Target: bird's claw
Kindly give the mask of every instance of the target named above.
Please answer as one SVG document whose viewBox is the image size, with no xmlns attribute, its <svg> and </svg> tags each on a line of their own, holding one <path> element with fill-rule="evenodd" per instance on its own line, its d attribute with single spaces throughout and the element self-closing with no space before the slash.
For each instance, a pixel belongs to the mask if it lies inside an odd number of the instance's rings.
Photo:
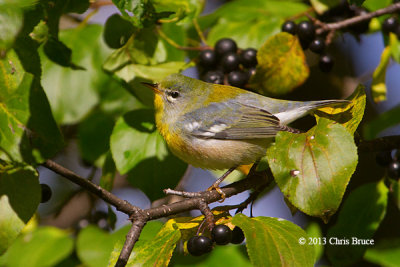
<svg viewBox="0 0 400 267">
<path fill-rule="evenodd" d="M 217 201 L 221 203 L 224 202 L 224 201 L 226 197 L 226 195 L 221 189 L 218 185 L 213 184 L 213 185 L 208 188 L 207 191 L 212 191 L 214 189 L 220 194 L 221 198 L 221 200 Z"/>
</svg>

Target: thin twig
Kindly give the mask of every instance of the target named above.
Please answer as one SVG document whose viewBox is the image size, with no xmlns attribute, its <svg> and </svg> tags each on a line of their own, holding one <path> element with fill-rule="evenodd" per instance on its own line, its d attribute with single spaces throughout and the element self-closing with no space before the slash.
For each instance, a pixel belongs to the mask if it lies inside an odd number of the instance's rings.
<svg viewBox="0 0 400 267">
<path fill-rule="evenodd" d="M 177 190 L 175 190 L 168 188 L 169 189 L 164 189 L 163 192 L 167 195 L 174 195 L 183 197 L 188 198 L 200 197 L 202 196 L 202 192 L 189 192 Z"/>
<path fill-rule="evenodd" d="M 51 160 L 46 160 L 42 165 L 49 169 L 66 178 L 74 183 L 79 185 L 90 192 L 102 199 L 108 203 L 114 206 L 120 211 L 126 214 L 130 215 L 142 209 L 132 205 L 128 202 L 119 198 L 118 197 L 99 186 L 80 176 Z"/>
<path fill-rule="evenodd" d="M 205 201 L 200 200 L 199 203 L 199 209 L 204 216 L 206 218 L 204 218 L 207 224 L 209 231 L 212 231 L 215 225 L 215 221 L 213 213 L 212 214 L 211 210 Z"/>
<path fill-rule="evenodd" d="M 350 18 L 342 21 L 331 23 L 325 24 L 325 26 L 320 28 L 316 30 L 316 34 L 318 35 L 328 31 L 337 30 L 351 26 L 351 25 L 366 21 L 372 18 L 380 16 L 386 14 L 394 13 L 400 10 L 400 3 L 396 3 L 381 9 Z"/>
<path fill-rule="evenodd" d="M 202 46 L 192 47 L 182 46 L 178 44 L 173 40 L 166 35 L 161 29 L 160 26 L 157 26 L 156 29 L 157 33 L 168 43 L 172 46 L 180 50 L 191 51 L 201 51 L 207 48 L 206 46 Z"/>
<path fill-rule="evenodd" d="M 207 45 L 207 42 L 204 35 L 203 34 L 196 18 L 193 19 L 193 24 L 200 39 L 204 45 Z"/>
</svg>

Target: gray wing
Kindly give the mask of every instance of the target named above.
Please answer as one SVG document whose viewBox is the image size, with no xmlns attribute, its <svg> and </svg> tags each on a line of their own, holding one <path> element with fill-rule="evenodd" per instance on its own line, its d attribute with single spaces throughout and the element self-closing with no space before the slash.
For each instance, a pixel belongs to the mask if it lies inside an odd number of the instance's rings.
<svg viewBox="0 0 400 267">
<path fill-rule="evenodd" d="M 285 131 L 296 132 L 296 130 L 284 125 L 280 125 L 279 119 L 266 110 L 249 105 L 240 103 L 236 101 L 232 101 L 227 103 L 212 103 L 208 106 L 204 108 L 198 109 L 185 115 L 181 127 L 186 130 L 188 134 L 199 138 L 210 139 L 233 139 L 237 140 L 252 139 L 260 139 L 274 137 L 278 131 Z"/>
</svg>

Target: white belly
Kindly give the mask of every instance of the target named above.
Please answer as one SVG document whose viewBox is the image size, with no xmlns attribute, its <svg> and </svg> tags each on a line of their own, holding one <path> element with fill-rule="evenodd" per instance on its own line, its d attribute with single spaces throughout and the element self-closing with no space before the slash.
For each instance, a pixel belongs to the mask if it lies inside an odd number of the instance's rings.
<svg viewBox="0 0 400 267">
<path fill-rule="evenodd" d="M 178 151 L 171 148 L 173 153 L 184 161 L 196 167 L 207 169 L 226 169 L 240 165 L 244 165 L 253 163 L 265 155 L 267 146 L 271 142 L 271 138 L 254 141 L 232 140 L 202 139 L 196 138 L 189 142 L 185 142 L 186 148 Z"/>
</svg>

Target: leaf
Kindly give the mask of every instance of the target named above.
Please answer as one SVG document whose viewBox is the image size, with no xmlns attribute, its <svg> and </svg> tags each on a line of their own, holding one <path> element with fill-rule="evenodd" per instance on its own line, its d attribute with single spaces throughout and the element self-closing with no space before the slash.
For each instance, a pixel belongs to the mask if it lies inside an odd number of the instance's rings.
<svg viewBox="0 0 400 267">
<path fill-rule="evenodd" d="M 267 150 L 267 158 L 276 182 L 286 198 L 296 207 L 303 212 L 309 215 L 322 218 L 325 222 L 335 213 L 339 206 L 348 183 L 357 165 L 357 149 L 354 143 L 353 136 L 341 125 L 324 118 L 320 118 L 317 125 L 304 134 L 295 134 L 287 132 L 278 132 L 275 143 Z"/>
<path fill-rule="evenodd" d="M 133 185 L 138 187 L 146 193 L 153 200 L 163 195 L 161 188 L 174 187 L 184 173 L 187 165 L 170 154 L 163 139 L 156 129 L 154 122 L 154 115 L 152 110 L 141 109 L 132 111 L 126 114 L 117 121 L 110 139 L 111 151 L 118 171 L 122 174 L 129 172 L 128 179 Z M 157 183 L 157 187 L 153 186 Z"/>
<path fill-rule="evenodd" d="M 158 20 L 166 23 L 171 22 L 178 22 L 177 25 L 183 25 L 186 23 L 190 22 L 200 14 L 204 6 L 204 2 L 200 1 L 182 0 L 155 0 L 151 2 L 153 2 L 154 6 L 158 13 L 163 13 L 167 14 L 170 13 L 170 18 Z"/>
<path fill-rule="evenodd" d="M 321 241 L 323 237 L 322 231 L 320 225 L 315 222 L 310 222 L 306 229 L 305 230 L 307 234 L 308 237 L 314 239 L 312 240 L 316 240 L 316 242 L 313 242 L 314 254 L 314 263 L 317 263 L 323 255 L 324 250 L 324 246 L 322 245 L 323 241 Z"/>
<path fill-rule="evenodd" d="M 387 239 L 380 242 L 372 247 L 367 249 L 364 255 L 364 260 L 368 261 L 377 265 L 387 267 L 398 267 L 400 260 L 400 238 Z"/>
<path fill-rule="evenodd" d="M 131 255 L 126 266 L 167 266 L 171 258 L 177 242 L 180 240 L 181 235 L 179 229 L 177 229 L 176 224 L 174 220 L 168 220 L 154 238 L 145 242 L 138 243 L 134 248 Z"/>
<path fill-rule="evenodd" d="M 250 87 L 255 89 L 262 94 L 273 95 L 281 95 L 292 91 L 306 80 L 309 74 L 309 70 L 305 60 L 305 57 L 297 37 L 294 36 L 287 33 L 280 33 L 267 40 L 257 53 L 258 64 L 256 68 L 256 74 L 250 79 Z"/>
<path fill-rule="evenodd" d="M 73 241 L 67 232 L 53 227 L 41 227 L 32 232 L 19 236 L 5 254 L 1 256 L 0 261 L 6 265 L 4 266 L 28 266 L 32 267 L 49 266 L 54 266 L 71 253 L 73 249 Z"/>
<path fill-rule="evenodd" d="M 368 10 L 372 12 L 373 11 L 375 11 L 379 9 L 384 8 L 386 7 L 392 3 L 392 0 L 365 0 L 363 4 L 363 8 L 364 7 Z M 359 0 L 354 0 L 357 1 L 361 1 Z"/>
<path fill-rule="evenodd" d="M 39 204 L 41 196 L 37 173 L 32 168 L 28 167 L 12 167 L 11 169 L 0 172 L 0 195 L 6 195 L 11 206 L 14 211 L 24 223 L 28 222 L 35 212 Z"/>
<path fill-rule="evenodd" d="M 389 46 L 384 49 L 382 53 L 380 62 L 373 74 L 373 78 L 371 86 L 371 92 L 373 100 L 376 103 L 387 100 L 386 99 L 386 94 L 387 90 L 385 82 L 386 74 L 386 70 L 388 65 L 390 61 L 391 50 Z"/>
<path fill-rule="evenodd" d="M 1 75 L 0 80 L 0 145 L 2 158 L 6 160 L 11 158 L 13 160 L 22 160 L 19 146 L 24 134 L 24 128 L 26 128 L 30 115 L 29 104 L 29 96 L 33 78 L 33 74 L 25 73 L 16 55 L 13 51 L 10 51 L 5 58 L 0 60 L 0 66 L 1 72 L 5 75 Z"/>
<path fill-rule="evenodd" d="M 9 202 L 9 199 L 7 195 L 0 195 L 0 212 L 1 216 L 0 217 L 0 255 L 3 254 L 17 237 L 25 225 L 24 221 L 21 220 L 16 212 L 14 211 Z M 1 258 L 0 260 L 0 266 L 1 264 Z"/>
<path fill-rule="evenodd" d="M 34 28 L 32 32 L 29 35 L 31 38 L 39 43 L 46 42 L 49 36 L 49 29 L 45 21 L 41 20 Z"/>
<path fill-rule="evenodd" d="M 363 117 L 366 103 L 365 85 L 358 85 L 353 94 L 346 99 L 352 102 L 342 106 L 328 107 L 324 107 L 319 109 L 315 112 L 318 116 L 317 117 L 317 122 L 319 119 L 319 117 L 324 117 L 338 122 L 348 129 L 349 132 L 353 134 L 356 130 Z"/>
<path fill-rule="evenodd" d="M 339 266 L 351 265 L 361 258 L 368 246 L 366 245 L 358 245 L 354 243 L 354 238 L 363 239 L 371 239 L 382 221 L 386 213 L 386 209 L 388 198 L 388 190 L 383 181 L 375 183 L 369 183 L 359 187 L 351 193 L 344 203 L 339 213 L 336 224 L 328 230 L 327 237 L 330 241 L 327 250 L 328 257 L 333 264 Z M 331 241 L 331 238 L 344 239 L 348 239 L 348 244 L 335 245 L 335 240 Z"/>
<path fill-rule="evenodd" d="M 124 19 L 118 14 L 112 14 L 107 20 L 105 24 L 104 29 L 103 35 L 105 43 L 111 48 L 117 49 L 123 46 L 128 40 L 133 33 L 134 33 L 135 29 L 131 23 L 125 19 Z"/>
<path fill-rule="evenodd" d="M 259 217 L 251 218 L 239 213 L 234 216 L 232 222 L 235 225 L 240 227 L 245 233 L 247 250 L 251 261 L 254 266 L 314 266 L 314 251 L 312 246 L 299 244 L 299 239 L 303 238 L 307 239 L 307 234 L 299 227 L 291 222 L 282 219 L 269 217 Z"/>
<path fill-rule="evenodd" d="M 385 129 L 399 124 L 400 110 L 400 105 L 399 105 L 385 112 L 380 114 L 379 117 L 375 118 L 375 119 L 368 122 L 364 125 L 363 131 L 363 135 L 365 139 L 369 140 L 377 137 L 378 134 Z"/>
<path fill-rule="evenodd" d="M 45 43 L 43 48 L 44 52 L 49 59 L 58 64 L 64 67 L 70 67 L 73 69 L 78 69 L 82 70 L 85 68 L 75 65 L 72 61 L 72 50 L 63 43 L 50 35 Z"/>
<path fill-rule="evenodd" d="M 78 131 L 78 142 L 81 154 L 83 159 L 92 162 L 96 161 L 99 157 L 107 152 L 110 148 L 109 141 L 112 131 L 115 122 L 112 116 L 108 115 L 101 111 L 96 111 L 91 114 L 87 117 L 79 124 Z"/>
<path fill-rule="evenodd" d="M 60 32 L 60 40 L 70 47 L 74 52 L 72 55 L 72 61 L 86 69 L 84 70 L 73 70 L 69 68 L 64 68 L 46 59 L 42 53 L 41 58 L 43 69 L 43 74 L 42 83 L 50 102 L 53 113 L 56 121 L 62 124 L 70 124 L 79 122 L 99 101 L 99 93 L 103 86 L 110 86 L 110 78 L 101 70 L 101 65 L 106 55 L 109 50 L 101 40 L 102 27 L 99 25 L 88 25 L 86 26 L 67 30 Z M 113 89 L 114 86 L 108 90 Z"/>
<path fill-rule="evenodd" d="M 135 27 L 142 28 L 145 26 L 149 26 L 155 23 L 157 17 L 155 13 L 155 9 L 151 1 L 147 0 L 113 0 L 113 2 L 125 18 L 130 20 Z"/>
<path fill-rule="evenodd" d="M 119 240 L 124 239 L 126 234 L 128 233 L 129 227 L 128 225 L 120 229 L 112 234 L 110 234 L 99 228 L 92 225 L 89 226 L 80 231 L 77 239 L 76 248 L 77 254 L 79 258 L 85 265 L 94 267 L 101 266 L 107 266 L 108 260 L 111 253 L 115 244 Z"/>
<path fill-rule="evenodd" d="M 236 41 L 240 48 L 245 48 L 252 47 L 256 49 L 260 48 L 263 43 L 274 34 L 279 33 L 282 23 L 288 18 L 304 12 L 309 6 L 297 1 L 269 0 L 271 1 L 255 0 L 250 1 L 244 0 L 232 1 L 223 5 L 213 13 L 204 17 L 199 20 L 200 24 L 207 24 L 212 27 L 207 37 L 208 44 L 213 46 L 220 38 L 231 38 Z"/>
<path fill-rule="evenodd" d="M 315 11 L 320 15 L 332 8 L 340 4 L 342 2 L 339 0 L 310 0 L 310 2 Z"/>
<path fill-rule="evenodd" d="M 10 4 L 4 3 L 0 3 L 0 55 L 4 55 L 7 50 L 11 48 L 14 41 L 17 35 L 22 27 L 23 21 L 23 15 L 21 10 L 15 4 L 11 3 Z"/>
<path fill-rule="evenodd" d="M 114 179 L 116 174 L 116 169 L 115 164 L 112 158 L 111 152 L 107 152 L 104 163 L 102 169 L 102 175 L 100 179 L 100 186 L 106 190 L 110 192 L 113 188 Z"/>
</svg>

